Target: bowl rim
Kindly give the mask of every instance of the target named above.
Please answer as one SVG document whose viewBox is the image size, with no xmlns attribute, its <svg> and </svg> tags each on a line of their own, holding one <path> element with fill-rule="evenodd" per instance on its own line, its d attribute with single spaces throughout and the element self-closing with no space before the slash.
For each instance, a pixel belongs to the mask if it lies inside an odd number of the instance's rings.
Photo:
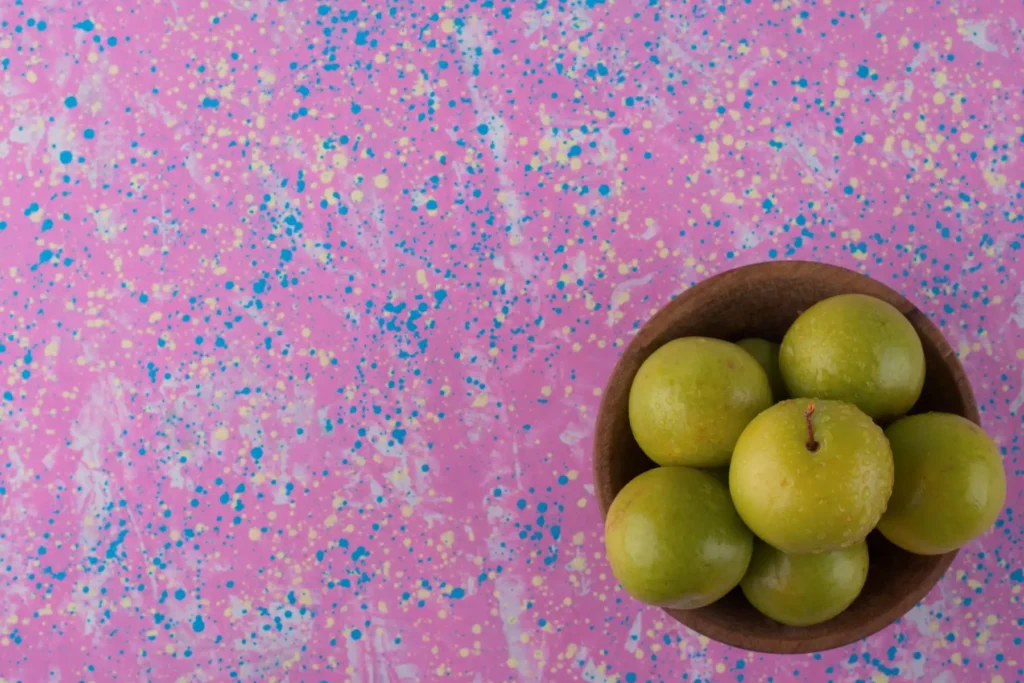
<svg viewBox="0 0 1024 683">
<path fill-rule="evenodd" d="M 592 473 L 596 497 L 604 521 L 612 501 L 611 482 L 602 470 L 601 463 L 607 460 L 607 454 L 603 453 L 604 441 L 600 436 L 613 417 L 608 388 L 616 381 L 628 359 L 641 353 L 649 346 L 658 328 L 677 317 L 675 311 L 689 300 L 714 286 L 749 275 L 752 270 L 759 270 L 759 276 L 776 272 L 806 271 L 805 276 L 824 278 L 838 276 L 857 279 L 866 287 L 887 295 L 891 302 L 898 301 L 900 310 L 914 326 L 916 331 L 937 349 L 953 375 L 964 408 L 963 416 L 980 426 L 980 414 L 972 388 L 958 356 L 937 326 L 911 301 L 888 286 L 860 272 L 832 264 L 798 260 L 782 260 L 748 264 L 717 273 L 682 291 L 667 302 L 641 326 L 619 356 L 606 382 L 595 423 L 592 456 Z M 951 565 L 959 552 L 955 550 L 935 557 L 933 566 L 917 585 L 909 587 L 883 612 L 854 627 L 838 633 L 825 633 L 802 640 L 779 642 L 757 636 L 751 637 L 706 618 L 698 611 L 664 609 L 666 613 L 690 629 L 713 640 L 742 649 L 773 654 L 799 654 L 825 651 L 849 645 L 880 631 L 901 618 L 932 590 Z"/>
</svg>

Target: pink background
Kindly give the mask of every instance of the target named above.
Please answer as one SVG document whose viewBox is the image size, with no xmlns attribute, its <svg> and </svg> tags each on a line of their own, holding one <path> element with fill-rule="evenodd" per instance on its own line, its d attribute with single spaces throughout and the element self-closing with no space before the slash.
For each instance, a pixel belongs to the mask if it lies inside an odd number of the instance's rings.
<svg viewBox="0 0 1024 683">
<path fill-rule="evenodd" d="M 1022 280 L 1022 10 L 1019 2 L 586 2 L 340 4 L 286 0 L 0 2 L 0 676 L 10 680 L 570 681 L 1018 681 L 1022 679 L 1024 308 Z M 940 324 L 970 372 L 987 427 L 1004 452 L 1010 492 L 996 529 L 966 547 L 942 583 L 902 621 L 858 645 L 814 656 L 770 657 L 712 644 L 625 596 L 608 571 L 590 472 L 591 433 L 602 387 L 623 346 L 656 308 L 696 281 L 739 264 L 785 258 L 821 260 L 860 270 L 904 293 Z"/>
</svg>

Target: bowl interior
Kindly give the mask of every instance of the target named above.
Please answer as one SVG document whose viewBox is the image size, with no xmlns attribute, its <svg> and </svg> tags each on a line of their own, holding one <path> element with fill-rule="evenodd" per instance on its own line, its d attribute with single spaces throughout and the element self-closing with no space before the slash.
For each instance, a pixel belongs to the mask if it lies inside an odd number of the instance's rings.
<svg viewBox="0 0 1024 683">
<path fill-rule="evenodd" d="M 699 335 L 734 341 L 747 337 L 761 337 L 778 342 L 798 315 L 816 302 L 842 293 L 860 293 L 878 297 L 904 312 L 922 339 L 926 361 L 926 380 L 922 396 L 912 412 L 935 410 L 959 414 L 979 424 L 977 407 L 963 368 L 939 330 L 910 302 L 886 286 L 856 272 L 833 266 L 804 262 L 775 262 L 748 266 L 717 275 L 680 294 L 643 326 L 615 366 L 604 395 L 595 430 L 594 461 L 595 487 L 603 515 L 620 489 L 634 477 L 655 466 L 643 453 L 632 436 L 628 419 L 628 394 L 632 380 L 643 361 L 662 344 L 679 337 Z M 839 647 L 870 635 L 896 620 L 927 594 L 954 560 L 955 552 L 937 556 L 919 556 L 900 550 L 875 532 L 869 537 L 870 569 L 863 592 L 848 610 L 830 621 L 810 627 L 787 627 L 763 616 L 748 603 L 738 588 L 712 605 L 694 610 L 666 610 L 676 620 L 712 639 L 749 650 L 779 653 L 813 652 Z"/>
</svg>

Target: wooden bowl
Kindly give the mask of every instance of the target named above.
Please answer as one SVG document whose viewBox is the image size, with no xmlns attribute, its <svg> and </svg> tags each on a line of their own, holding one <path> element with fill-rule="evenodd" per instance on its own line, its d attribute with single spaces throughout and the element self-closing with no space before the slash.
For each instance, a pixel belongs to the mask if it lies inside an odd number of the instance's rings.
<svg viewBox="0 0 1024 683">
<path fill-rule="evenodd" d="M 721 273 L 688 289 L 666 305 L 640 329 L 615 366 L 603 396 L 595 428 L 594 459 L 595 489 L 604 516 L 614 497 L 633 477 L 655 466 L 640 449 L 632 435 L 628 418 L 628 397 L 631 383 L 640 365 L 653 351 L 674 338 L 698 335 L 734 341 L 750 336 L 779 341 L 798 315 L 819 300 L 845 293 L 867 294 L 886 301 L 904 313 L 922 339 L 926 361 L 926 382 L 920 399 L 912 412 L 935 410 L 954 413 L 980 424 L 976 402 L 961 363 L 936 326 L 915 305 L 884 285 L 858 273 L 830 265 L 793 261 L 756 264 Z M 921 556 L 902 551 L 874 531 L 869 537 L 870 568 L 864 590 L 848 610 L 827 622 L 803 628 L 782 625 L 756 612 L 738 588 L 714 604 L 694 610 L 665 610 L 676 620 L 711 639 L 740 648 L 770 653 L 809 653 L 844 646 L 875 633 L 901 617 L 928 593 L 955 559 L 956 551 L 936 556 Z"/>
</svg>

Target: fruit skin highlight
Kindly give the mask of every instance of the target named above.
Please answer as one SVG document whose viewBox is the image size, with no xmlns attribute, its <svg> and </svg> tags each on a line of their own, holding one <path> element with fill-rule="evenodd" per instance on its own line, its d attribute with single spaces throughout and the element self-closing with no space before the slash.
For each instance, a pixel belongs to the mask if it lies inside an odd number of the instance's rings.
<svg viewBox="0 0 1024 683">
<path fill-rule="evenodd" d="M 737 341 L 738 345 L 753 356 L 766 372 L 775 403 L 784 400 L 788 395 L 779 365 L 779 359 L 780 345 L 760 338 L 748 338 Z"/>
<path fill-rule="evenodd" d="M 887 421 L 905 414 L 917 402 L 923 388 L 925 376 L 925 362 L 922 344 L 914 328 L 900 311 L 877 298 L 856 294 L 834 296 L 816 304 L 800 315 L 787 332 L 781 346 L 779 359 L 781 371 L 790 396 L 838 400 L 853 404 L 875 420 Z"/>
<path fill-rule="evenodd" d="M 610 507 L 605 524 L 606 551 L 613 573 L 628 593 L 645 603 L 668 608 L 689 609 L 705 606 L 724 596 L 740 582 L 748 566 L 753 546 L 753 537 L 736 512 L 726 487 L 711 475 L 699 470 L 685 467 L 651 469 L 630 481 L 618 494 Z"/>
<path fill-rule="evenodd" d="M 791 553 L 817 553 L 846 547 L 863 540 L 875 526 L 885 510 L 893 487 L 893 459 L 889 444 L 881 428 L 855 406 L 837 401 L 792 399 L 777 404 L 757 416 L 744 431 L 737 444 L 729 470 L 730 491 L 737 510 L 745 523 L 760 538 L 779 549 Z"/>
<path fill-rule="evenodd" d="M 629 398 L 629 421 L 635 440 L 652 461 L 660 465 L 683 465 L 695 467 L 720 467 L 728 464 L 740 433 L 757 414 L 771 405 L 772 395 L 767 376 L 755 359 L 736 345 L 719 340 L 700 337 L 689 337 L 670 341 L 651 354 L 640 367 L 631 386 Z"/>
<path fill-rule="evenodd" d="M 927 555 L 940 554 L 955 550 L 986 532 L 996 520 L 1005 502 L 1006 480 L 1001 456 L 996 445 L 979 426 L 960 416 L 942 413 L 927 413 L 903 418 L 889 426 L 885 433 L 891 443 L 895 468 L 895 484 L 888 508 L 878 525 L 880 531 L 892 543 L 912 553 Z"/>
<path fill-rule="evenodd" d="M 869 568 L 868 548 L 865 540 L 855 543 L 846 548 L 815 554 L 787 554 L 760 541 L 756 541 L 749 569 L 741 583 L 745 596 L 758 611 L 776 621 L 791 626 L 807 626 L 827 621 L 844 611 L 859 595 L 865 583 Z"/>
</svg>

